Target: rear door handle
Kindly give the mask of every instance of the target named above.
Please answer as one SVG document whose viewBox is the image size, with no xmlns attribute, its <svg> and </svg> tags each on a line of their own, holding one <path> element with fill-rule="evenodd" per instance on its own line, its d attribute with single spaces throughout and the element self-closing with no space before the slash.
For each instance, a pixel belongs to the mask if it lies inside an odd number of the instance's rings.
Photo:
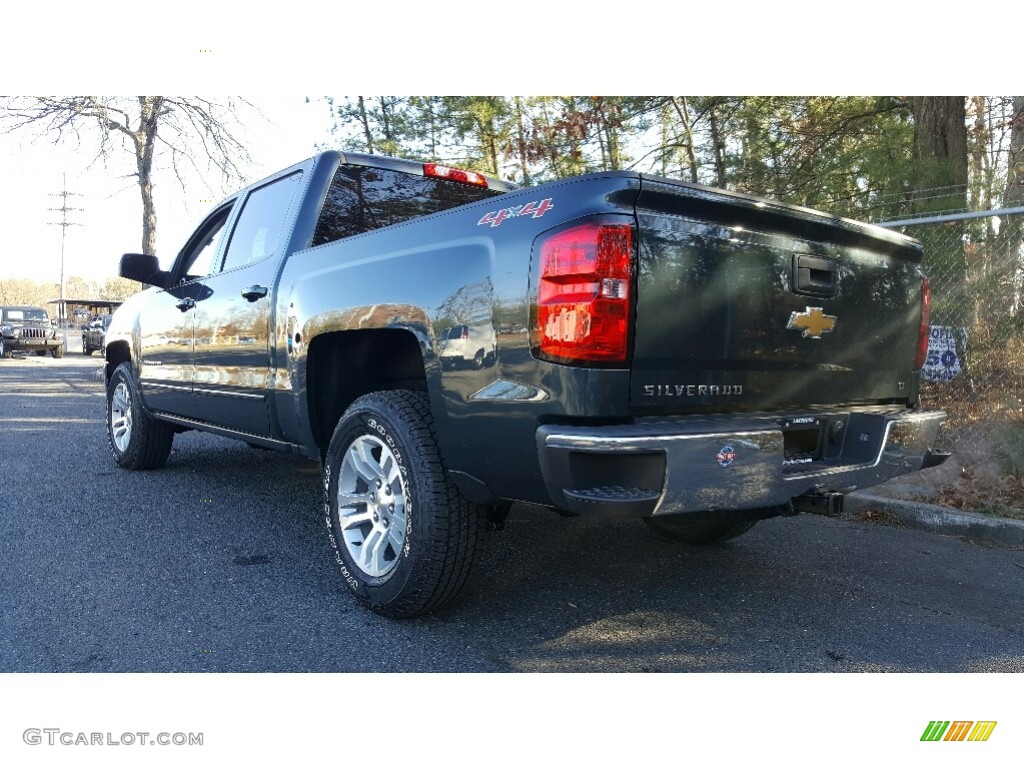
<svg viewBox="0 0 1024 768">
<path fill-rule="evenodd" d="M 254 302 L 266 296 L 268 292 L 268 288 L 260 285 L 251 285 L 241 291 L 241 296 L 250 302 Z"/>
<path fill-rule="evenodd" d="M 181 311 L 185 312 L 195 307 L 195 302 L 192 298 L 186 297 L 178 301 L 175 306 Z"/>
</svg>

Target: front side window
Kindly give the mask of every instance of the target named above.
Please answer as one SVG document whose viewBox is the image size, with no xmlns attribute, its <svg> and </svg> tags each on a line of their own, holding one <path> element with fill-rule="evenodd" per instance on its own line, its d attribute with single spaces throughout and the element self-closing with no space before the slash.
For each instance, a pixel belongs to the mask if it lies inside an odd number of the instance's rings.
<svg viewBox="0 0 1024 768">
<path fill-rule="evenodd" d="M 179 257 L 180 261 L 176 269 L 180 281 L 189 281 L 203 278 L 215 272 L 214 258 L 219 251 L 219 246 L 224 226 L 231 211 L 231 206 L 229 205 L 211 215 L 198 229 Z"/>
<path fill-rule="evenodd" d="M 426 177 L 387 169 L 354 165 L 342 165 L 337 171 L 325 201 L 313 240 L 313 246 L 332 242 L 339 239 L 491 197 L 502 193 L 498 191 L 432 177 Z"/>
</svg>

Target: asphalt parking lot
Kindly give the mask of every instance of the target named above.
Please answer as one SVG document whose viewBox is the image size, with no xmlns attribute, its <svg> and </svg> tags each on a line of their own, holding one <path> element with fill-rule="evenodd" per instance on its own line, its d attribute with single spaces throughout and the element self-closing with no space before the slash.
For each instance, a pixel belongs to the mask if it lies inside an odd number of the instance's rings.
<svg viewBox="0 0 1024 768">
<path fill-rule="evenodd" d="M 392 621 L 370 614 L 349 601 L 334 566 L 320 515 L 317 464 L 196 432 L 179 435 L 165 469 L 134 474 L 116 468 L 107 450 L 100 359 L 70 352 L 66 357 L 0 360 L 0 635 L 0 672 L 147 671 L 662 671 L 889 671 L 1024 672 L 1024 552 L 975 545 L 931 533 L 808 516 L 765 521 L 737 540 L 713 547 L 687 547 L 653 539 L 639 522 L 564 519 L 541 509 L 517 506 L 505 531 L 492 534 L 463 599 L 445 612 L 418 620 Z"/>
</svg>

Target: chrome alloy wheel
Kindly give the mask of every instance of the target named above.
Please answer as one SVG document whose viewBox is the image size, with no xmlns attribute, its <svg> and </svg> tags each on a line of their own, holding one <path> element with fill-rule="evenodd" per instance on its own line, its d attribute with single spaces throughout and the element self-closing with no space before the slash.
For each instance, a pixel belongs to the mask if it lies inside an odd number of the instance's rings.
<svg viewBox="0 0 1024 768">
<path fill-rule="evenodd" d="M 355 439 L 346 450 L 338 479 L 338 517 L 344 544 L 351 559 L 369 577 L 382 577 L 390 573 L 397 563 L 405 541 L 407 520 L 406 508 L 407 490 L 394 454 L 380 439 L 371 435 L 362 435 Z"/>
<path fill-rule="evenodd" d="M 131 396 L 127 384 L 121 380 L 117 385 L 112 396 L 110 411 L 110 427 L 112 439 L 117 449 L 123 454 L 127 450 L 131 439 L 132 429 L 132 409 Z"/>
</svg>

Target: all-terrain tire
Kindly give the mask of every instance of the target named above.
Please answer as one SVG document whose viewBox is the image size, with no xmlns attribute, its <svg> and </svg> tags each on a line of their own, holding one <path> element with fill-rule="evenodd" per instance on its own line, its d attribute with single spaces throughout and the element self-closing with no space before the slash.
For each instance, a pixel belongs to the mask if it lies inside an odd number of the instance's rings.
<svg viewBox="0 0 1024 768">
<path fill-rule="evenodd" d="M 731 521 L 727 520 L 695 520 L 668 516 L 644 518 L 644 521 L 656 535 L 677 542 L 699 545 L 723 542 L 737 537 L 750 530 L 758 521 L 752 520 Z"/>
<path fill-rule="evenodd" d="M 144 410 L 139 392 L 134 381 L 130 363 L 124 362 L 116 368 L 107 386 L 107 430 L 109 447 L 117 464 L 123 468 L 133 470 L 143 470 L 159 468 L 165 463 L 170 453 L 174 432 L 172 425 L 152 419 Z"/>
<path fill-rule="evenodd" d="M 3 341 L 2 337 L 0 337 L 0 359 L 10 359 L 12 356 L 12 352 Z"/>
<path fill-rule="evenodd" d="M 403 390 L 373 392 L 359 398 L 345 411 L 332 436 L 323 468 L 324 509 L 329 535 L 344 582 L 356 599 L 373 611 L 392 618 L 407 618 L 435 611 L 453 600 L 463 587 L 482 541 L 487 519 L 482 508 L 465 500 L 449 477 L 439 451 L 428 400 L 425 393 Z"/>
<path fill-rule="evenodd" d="M 61 359 L 64 355 L 64 349 L 62 344 L 52 348 L 51 352 L 53 359 Z"/>
</svg>

